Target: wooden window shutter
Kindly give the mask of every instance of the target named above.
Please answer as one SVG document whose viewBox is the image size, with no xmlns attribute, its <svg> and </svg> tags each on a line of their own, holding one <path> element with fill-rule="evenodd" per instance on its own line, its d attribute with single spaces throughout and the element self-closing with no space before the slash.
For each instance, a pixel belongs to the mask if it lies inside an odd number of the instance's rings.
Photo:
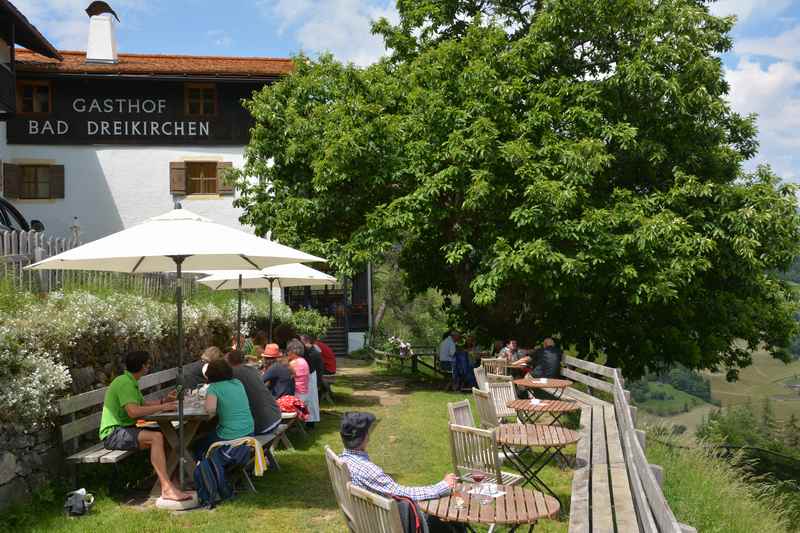
<svg viewBox="0 0 800 533">
<path fill-rule="evenodd" d="M 233 167 L 232 162 L 219 162 L 217 165 L 217 182 L 218 186 L 217 189 L 219 194 L 233 194 L 234 190 L 233 183 L 228 181 L 226 179 Z"/>
<path fill-rule="evenodd" d="M 7 198 L 19 198 L 22 190 L 22 168 L 18 165 L 4 163 L 2 168 L 3 172 L 3 195 Z"/>
<path fill-rule="evenodd" d="M 186 162 L 170 162 L 170 192 L 174 194 L 186 195 L 187 182 L 186 177 Z"/>
<path fill-rule="evenodd" d="M 53 165 L 48 168 L 48 173 L 50 192 L 49 198 L 58 199 L 63 199 L 65 196 L 65 167 L 62 165 Z"/>
</svg>

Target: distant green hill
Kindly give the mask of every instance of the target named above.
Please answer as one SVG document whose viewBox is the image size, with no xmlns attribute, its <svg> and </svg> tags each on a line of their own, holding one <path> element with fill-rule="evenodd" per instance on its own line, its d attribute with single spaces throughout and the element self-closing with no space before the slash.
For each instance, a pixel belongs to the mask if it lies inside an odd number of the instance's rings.
<svg viewBox="0 0 800 533">
<path fill-rule="evenodd" d="M 647 382 L 633 392 L 636 405 L 640 408 L 651 414 L 663 417 L 675 415 L 688 412 L 697 407 L 708 403 L 699 398 L 679 390 L 668 384 L 653 382 Z"/>
</svg>

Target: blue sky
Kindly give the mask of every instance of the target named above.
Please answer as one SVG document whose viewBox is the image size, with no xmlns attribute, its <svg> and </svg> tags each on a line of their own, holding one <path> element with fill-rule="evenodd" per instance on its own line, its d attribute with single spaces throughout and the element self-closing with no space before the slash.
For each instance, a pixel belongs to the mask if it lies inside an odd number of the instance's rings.
<svg viewBox="0 0 800 533">
<path fill-rule="evenodd" d="M 398 20 L 393 0 L 121 0 L 108 0 L 122 19 L 118 32 L 119 51 L 208 55 L 289 56 L 301 50 L 311 55 L 328 49 L 341 59 L 365 65 L 379 58 L 384 51 L 382 41 L 369 33 L 370 21 L 383 16 Z M 730 99 L 735 109 L 743 113 L 758 112 L 761 152 L 753 163 L 768 162 L 784 179 L 800 182 L 800 0 L 722 0 L 712 5 L 712 10 L 719 15 L 736 14 L 740 20 L 734 32 L 735 49 L 725 56 L 726 75 L 731 85 Z M 90 0 L 11 0 L 58 47 L 62 49 L 85 49 L 88 20 L 83 10 Z"/>
</svg>

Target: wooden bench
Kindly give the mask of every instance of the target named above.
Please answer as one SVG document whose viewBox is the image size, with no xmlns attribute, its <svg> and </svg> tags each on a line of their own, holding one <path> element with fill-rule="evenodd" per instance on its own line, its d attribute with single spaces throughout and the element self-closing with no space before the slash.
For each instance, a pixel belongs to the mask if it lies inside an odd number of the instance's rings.
<svg viewBox="0 0 800 533">
<path fill-rule="evenodd" d="M 82 441 L 90 440 L 94 442 L 98 440 L 98 435 L 102 413 L 102 408 L 107 387 L 72 396 L 58 400 L 58 413 L 64 422 L 59 429 L 62 443 L 65 453 L 69 454 L 65 461 L 74 467 L 73 474 L 73 481 L 77 486 L 78 465 L 90 463 L 115 464 L 133 455 L 137 451 L 106 450 L 101 441 L 81 450 Z M 154 399 L 163 396 L 162 388 L 174 384 L 177 377 L 177 367 L 146 375 L 139 380 L 139 386 L 146 400 Z M 86 438 L 86 434 L 91 434 L 91 439 Z"/>
<path fill-rule="evenodd" d="M 587 387 L 588 393 L 572 388 L 566 390 L 563 396 L 581 403 L 580 436 L 576 452 L 576 465 L 572 485 L 569 533 L 610 532 L 647 532 L 697 533 L 694 528 L 678 523 L 663 494 L 660 483 L 664 480 L 659 467 L 648 464 L 644 451 L 645 433 L 635 428 L 636 407 L 630 406 L 630 393 L 623 388 L 624 381 L 619 370 L 565 355 L 562 362 L 562 376 Z M 594 396 L 597 390 L 602 397 Z"/>
</svg>

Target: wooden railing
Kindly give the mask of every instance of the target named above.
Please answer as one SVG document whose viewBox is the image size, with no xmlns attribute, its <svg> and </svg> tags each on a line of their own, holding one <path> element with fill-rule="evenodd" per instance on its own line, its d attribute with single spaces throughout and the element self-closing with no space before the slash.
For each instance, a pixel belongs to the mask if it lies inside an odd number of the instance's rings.
<svg viewBox="0 0 800 533">
<path fill-rule="evenodd" d="M 70 287 L 77 288 L 81 287 L 108 288 L 128 290 L 144 296 L 157 297 L 170 297 L 174 292 L 175 281 L 174 276 L 157 273 L 132 274 L 92 271 L 48 270 L 34 271 L 23 268 L 34 263 L 76 247 L 82 243 L 62 238 L 57 238 L 35 231 L 0 231 L 0 277 L 11 283 L 15 288 L 32 292 L 49 292 Z M 183 294 L 190 298 L 195 288 L 195 280 L 191 278 L 183 278 Z"/>
<path fill-rule="evenodd" d="M 682 533 L 697 532 L 693 527 L 678 523 L 663 494 L 662 487 L 664 477 L 663 468 L 649 463 L 644 451 L 646 443 L 645 432 L 635 428 L 637 408 L 630 405 L 630 392 L 624 389 L 624 379 L 619 369 L 604 366 L 565 355 L 563 359 L 562 375 L 575 382 L 584 384 L 588 389 L 588 396 L 606 400 L 614 404 L 617 424 L 637 516 L 640 531 L 648 533 Z M 579 400 L 582 393 L 576 392 Z"/>
</svg>

